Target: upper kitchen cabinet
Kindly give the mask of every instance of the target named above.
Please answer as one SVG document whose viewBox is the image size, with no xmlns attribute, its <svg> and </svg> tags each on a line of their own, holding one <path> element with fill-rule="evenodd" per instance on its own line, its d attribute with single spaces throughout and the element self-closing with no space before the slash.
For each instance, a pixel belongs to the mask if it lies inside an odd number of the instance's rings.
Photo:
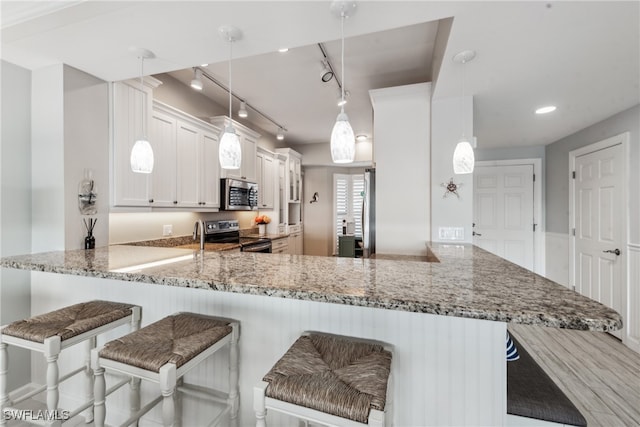
<svg viewBox="0 0 640 427">
<path fill-rule="evenodd" d="M 220 169 L 217 161 L 218 155 L 218 137 L 220 130 L 214 126 L 158 101 L 152 101 L 148 137 L 154 151 L 154 171 L 150 174 L 135 174 L 130 171 L 128 155 L 114 155 L 114 195 L 123 194 L 129 198 L 115 198 L 114 206 L 164 208 L 173 208 L 210 211 L 219 209 L 219 189 Z M 127 184 L 135 185 L 140 177 L 144 178 L 144 186 L 133 187 L 139 194 L 127 188 Z M 116 115 L 114 119 L 114 128 L 120 127 L 120 117 Z M 132 176 L 130 183 L 120 177 Z M 136 194 L 137 199 L 129 195 Z M 119 145 L 114 142 L 114 148 Z"/>
<path fill-rule="evenodd" d="M 233 178 L 246 180 L 256 182 L 256 164 L 257 142 L 261 135 L 247 127 L 235 121 L 232 121 L 233 126 L 239 136 L 242 152 L 241 167 L 236 170 L 230 170 L 222 169 L 220 174 L 222 178 Z M 229 124 L 229 118 L 225 116 L 217 116 L 210 119 L 211 123 L 218 128 L 223 129 Z"/>
<path fill-rule="evenodd" d="M 280 174 L 284 173 L 284 194 L 288 207 L 280 206 L 280 210 L 284 212 L 285 218 L 281 218 L 281 222 L 291 225 L 301 223 L 301 217 L 302 180 L 301 163 L 301 154 L 289 148 L 276 149 L 276 153 L 283 159 L 284 166 L 280 172 Z"/>
<path fill-rule="evenodd" d="M 257 147 L 256 164 L 256 176 L 259 187 L 258 196 L 258 205 L 260 209 L 274 209 L 274 203 L 276 171 L 276 161 L 274 158 L 274 154 L 266 150 L 261 147 Z"/>
<path fill-rule="evenodd" d="M 145 77 L 142 90 L 139 81 L 133 80 L 113 83 L 111 86 L 112 92 L 113 159 L 111 171 L 112 175 L 112 205 L 117 206 L 150 206 L 152 179 L 150 175 L 131 172 L 130 157 L 131 150 L 137 138 L 143 136 L 144 131 L 150 132 L 150 121 L 153 98 L 153 89 L 162 83 L 153 77 Z"/>
</svg>

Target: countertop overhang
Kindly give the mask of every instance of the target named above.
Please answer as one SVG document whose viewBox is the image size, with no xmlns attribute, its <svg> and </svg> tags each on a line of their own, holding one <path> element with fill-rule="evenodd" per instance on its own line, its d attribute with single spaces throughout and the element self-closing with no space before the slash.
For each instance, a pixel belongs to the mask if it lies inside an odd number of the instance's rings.
<svg viewBox="0 0 640 427">
<path fill-rule="evenodd" d="M 117 245 L 87 250 L 58 251 L 1 258 L 2 267 L 154 284 L 277 297 L 478 319 L 594 331 L 618 330 L 622 327 L 621 317 L 616 311 L 547 279 L 472 245 L 431 244 L 430 248 L 440 262 L 429 262 L 253 253 L 195 251 L 186 249 Z"/>
</svg>

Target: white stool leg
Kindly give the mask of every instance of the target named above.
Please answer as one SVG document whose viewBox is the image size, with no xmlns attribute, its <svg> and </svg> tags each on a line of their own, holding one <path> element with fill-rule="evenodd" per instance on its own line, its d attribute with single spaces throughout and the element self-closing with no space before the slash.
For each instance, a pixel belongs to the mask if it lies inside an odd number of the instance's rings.
<svg viewBox="0 0 640 427">
<path fill-rule="evenodd" d="M 89 401 L 93 399 L 93 371 L 91 368 L 91 352 L 93 348 L 95 348 L 97 338 L 93 337 L 85 341 L 85 369 L 84 374 L 85 396 L 86 401 Z M 91 406 L 84 411 L 85 422 L 89 423 L 93 421 L 93 407 Z"/>
<path fill-rule="evenodd" d="M 254 387 L 254 392 L 253 401 L 254 409 L 256 416 L 256 427 L 266 427 L 266 418 L 265 395 L 266 389 L 269 384 L 263 381 Z"/>
<path fill-rule="evenodd" d="M 140 329 L 141 321 L 141 307 L 137 306 L 133 306 L 131 310 L 132 310 L 132 315 L 130 327 L 131 333 Z"/>
<path fill-rule="evenodd" d="M 1 341 L 1 335 L 0 337 L 0 425 L 6 425 L 6 421 L 4 415 L 4 409 L 9 403 L 9 399 L 7 387 L 8 361 L 8 357 L 7 344 Z"/>
<path fill-rule="evenodd" d="M 130 392 L 129 397 L 130 403 L 130 416 L 132 416 L 140 410 L 141 401 L 140 390 L 141 378 L 131 377 L 129 384 Z M 136 419 L 136 421 L 130 425 L 137 427 L 140 419 Z"/>
<path fill-rule="evenodd" d="M 369 414 L 368 422 L 368 426 L 375 427 L 384 427 L 385 425 L 385 413 L 383 412 L 378 410 L 372 409 Z"/>
<path fill-rule="evenodd" d="M 239 323 L 233 323 L 232 326 L 233 329 L 230 344 L 229 377 L 229 399 L 231 406 L 230 415 L 230 419 L 233 420 L 237 419 L 239 408 L 239 368 L 238 345 L 240 331 L 239 330 Z"/>
<path fill-rule="evenodd" d="M 58 388 L 59 382 L 59 372 L 57 360 L 61 349 L 61 341 L 59 336 L 55 336 L 44 339 L 44 355 L 47 362 L 46 381 L 47 389 L 46 398 L 48 411 L 56 411 L 59 401 L 59 392 Z"/>
<path fill-rule="evenodd" d="M 174 427 L 182 427 L 182 403 L 183 405 L 182 398 L 182 394 L 176 390 L 174 394 L 175 408 Z M 182 377 L 177 380 L 177 386 L 182 386 L 184 382 Z"/>
<path fill-rule="evenodd" d="M 98 354 L 100 349 L 93 349 L 91 353 L 91 360 L 94 377 L 94 406 L 93 410 L 94 414 L 94 423 L 95 427 L 104 427 L 106 415 L 105 404 L 106 385 L 105 380 L 105 369 L 99 365 L 99 356 Z"/>
<path fill-rule="evenodd" d="M 163 397 L 162 404 L 162 417 L 164 426 L 169 427 L 174 424 L 175 414 L 175 410 L 174 395 L 176 387 L 176 365 L 172 363 L 168 363 L 160 368 L 159 372 L 161 393 Z"/>
</svg>

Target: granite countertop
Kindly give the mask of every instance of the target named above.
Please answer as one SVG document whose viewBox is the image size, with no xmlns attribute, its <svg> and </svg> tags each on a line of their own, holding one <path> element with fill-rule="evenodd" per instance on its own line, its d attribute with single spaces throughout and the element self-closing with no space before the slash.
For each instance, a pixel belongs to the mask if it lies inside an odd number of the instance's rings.
<svg viewBox="0 0 640 427">
<path fill-rule="evenodd" d="M 90 250 L 61 251 L 1 258 L 2 267 L 185 287 L 296 299 L 479 319 L 585 330 L 604 331 L 621 329 L 621 316 L 612 309 L 472 245 L 454 245 L 434 244 L 429 247 L 440 262 L 420 262 L 398 259 L 371 259 L 231 252 L 203 252 L 184 249 L 118 245 Z"/>
</svg>

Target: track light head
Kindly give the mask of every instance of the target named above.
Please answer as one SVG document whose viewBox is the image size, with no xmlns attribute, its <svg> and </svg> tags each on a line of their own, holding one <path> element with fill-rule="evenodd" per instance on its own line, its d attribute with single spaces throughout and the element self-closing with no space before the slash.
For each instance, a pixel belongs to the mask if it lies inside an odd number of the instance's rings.
<svg viewBox="0 0 640 427">
<path fill-rule="evenodd" d="M 248 117 L 248 113 L 246 107 L 246 102 L 244 101 L 242 101 L 238 112 L 238 116 L 242 118 L 246 118 Z"/>
<path fill-rule="evenodd" d="M 194 77 L 190 84 L 193 89 L 201 91 L 203 90 L 202 73 L 202 71 L 195 67 L 194 72 Z"/>
<path fill-rule="evenodd" d="M 322 82 L 328 82 L 334 77 L 334 73 L 333 72 L 328 65 L 327 61 L 323 61 L 321 62 L 322 66 L 321 72 L 320 74 Z"/>
<path fill-rule="evenodd" d="M 277 140 L 284 140 L 284 132 L 282 128 L 281 127 L 278 131 L 276 136 Z"/>
</svg>

